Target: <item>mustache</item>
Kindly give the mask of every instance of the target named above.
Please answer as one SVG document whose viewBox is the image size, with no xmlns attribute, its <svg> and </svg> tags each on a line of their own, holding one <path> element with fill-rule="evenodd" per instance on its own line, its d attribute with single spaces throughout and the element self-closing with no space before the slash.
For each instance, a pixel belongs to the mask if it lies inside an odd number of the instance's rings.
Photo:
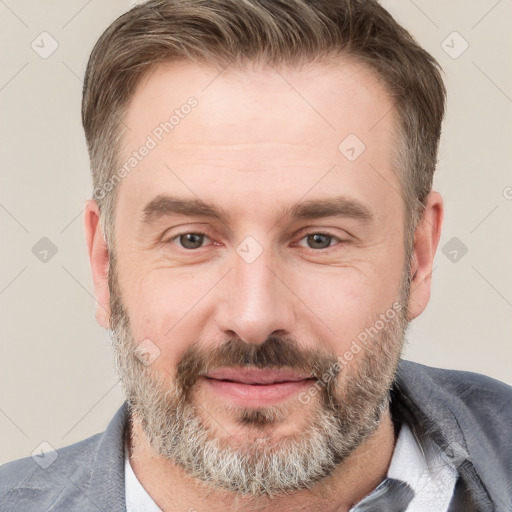
<svg viewBox="0 0 512 512">
<path fill-rule="evenodd" d="M 237 368 L 250 366 L 262 369 L 290 369 L 309 374 L 313 377 L 319 379 L 328 372 L 340 373 L 337 356 L 321 349 L 311 349 L 302 347 L 292 338 L 270 336 L 262 344 L 253 344 L 245 342 L 239 338 L 232 338 L 218 346 L 211 348 L 205 348 L 197 342 L 187 348 L 176 368 L 175 381 L 184 393 L 190 390 L 201 376 L 216 368 Z"/>
</svg>

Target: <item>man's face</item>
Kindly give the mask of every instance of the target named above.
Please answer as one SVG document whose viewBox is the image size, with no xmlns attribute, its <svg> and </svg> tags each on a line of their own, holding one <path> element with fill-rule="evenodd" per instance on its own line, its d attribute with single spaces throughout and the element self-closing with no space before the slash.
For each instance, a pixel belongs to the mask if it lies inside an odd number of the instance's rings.
<svg viewBox="0 0 512 512">
<path fill-rule="evenodd" d="M 115 221 L 115 264 L 112 268 L 111 295 L 113 338 L 124 387 L 155 451 L 176 461 L 197 477 L 229 490 L 253 495 L 306 486 L 326 475 L 376 429 L 386 406 L 406 327 L 407 280 L 404 247 L 404 213 L 393 163 L 392 103 L 382 86 L 363 66 L 345 61 L 336 67 L 318 64 L 297 68 L 216 71 L 186 63 L 160 65 L 141 82 L 129 106 L 120 161 L 125 164 L 136 150 L 137 162 L 118 186 Z M 149 356 L 142 363 L 135 350 L 141 341 Z"/>
</svg>

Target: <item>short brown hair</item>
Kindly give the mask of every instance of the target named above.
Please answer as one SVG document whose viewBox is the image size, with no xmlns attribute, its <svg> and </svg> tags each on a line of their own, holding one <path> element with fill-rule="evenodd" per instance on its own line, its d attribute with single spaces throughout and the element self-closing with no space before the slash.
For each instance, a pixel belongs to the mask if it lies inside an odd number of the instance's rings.
<svg viewBox="0 0 512 512">
<path fill-rule="evenodd" d="M 98 40 L 91 54 L 85 75 L 82 108 L 82 119 L 90 155 L 94 189 L 101 213 L 101 223 L 107 243 L 112 239 L 116 187 L 112 187 L 114 174 L 118 165 L 117 156 L 123 131 L 123 120 L 128 102 L 141 78 L 155 64 L 170 60 L 188 60 L 217 65 L 221 68 L 258 61 L 274 65 L 316 61 L 324 57 L 348 56 L 368 66 L 385 86 L 396 107 L 396 169 L 402 186 L 401 191 L 406 213 L 406 249 L 411 247 L 415 228 L 432 186 L 445 103 L 445 90 L 439 66 L 432 56 L 420 47 L 409 33 L 375 0 L 150 0 L 133 8 L 113 22 Z"/>
</svg>

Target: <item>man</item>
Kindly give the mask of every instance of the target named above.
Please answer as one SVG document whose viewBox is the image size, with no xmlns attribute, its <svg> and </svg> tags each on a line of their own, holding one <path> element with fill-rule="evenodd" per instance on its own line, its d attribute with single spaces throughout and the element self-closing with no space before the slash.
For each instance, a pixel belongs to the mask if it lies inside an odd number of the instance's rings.
<svg viewBox="0 0 512 512">
<path fill-rule="evenodd" d="M 29 458 L 7 464 L 1 470 L 1 510 L 326 511 L 512 511 L 511 387 L 481 375 L 430 368 L 400 360 L 408 323 L 422 313 L 429 299 L 432 264 L 441 231 L 444 203 L 432 186 L 446 93 L 436 62 L 374 1 L 152 0 L 119 17 L 102 35 L 91 55 L 85 79 L 82 111 L 94 182 L 94 198 L 87 203 L 85 226 L 97 302 L 97 321 L 111 333 L 115 358 L 127 399 L 104 433 L 62 449 L 54 463 L 44 470 Z"/>
</svg>

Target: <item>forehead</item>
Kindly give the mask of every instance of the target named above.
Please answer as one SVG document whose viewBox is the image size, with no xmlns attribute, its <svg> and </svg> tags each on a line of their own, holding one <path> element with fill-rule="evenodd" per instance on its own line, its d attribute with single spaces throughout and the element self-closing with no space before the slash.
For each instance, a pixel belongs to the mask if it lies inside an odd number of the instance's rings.
<svg viewBox="0 0 512 512">
<path fill-rule="evenodd" d="M 321 140 L 328 144 L 335 142 L 350 129 L 364 139 L 383 115 L 390 111 L 392 102 L 384 87 L 366 66 L 348 59 L 321 63 L 306 63 L 298 67 L 284 66 L 277 68 L 254 63 L 245 68 L 230 67 L 222 69 L 186 62 L 162 63 L 152 68 L 139 83 L 131 99 L 125 120 L 130 129 L 134 128 L 150 134 L 155 127 L 154 121 L 165 122 L 193 96 L 199 105 L 190 115 L 185 127 L 173 130 L 172 143 L 189 142 L 193 136 L 200 142 L 223 144 L 238 141 L 252 142 L 267 141 L 270 132 L 275 139 L 317 142 Z M 138 133 L 127 133 L 127 142 Z M 285 132 L 277 133 L 278 127 L 286 127 Z M 379 123 L 384 130 L 387 123 Z M 300 118 L 301 123 L 290 123 Z M 228 128 L 236 128 L 229 133 Z"/>
<path fill-rule="evenodd" d="M 335 63 L 312 63 L 298 67 L 283 66 L 279 68 L 255 65 L 244 69 L 228 68 L 223 70 L 187 62 L 166 63 L 156 66 L 140 82 L 128 106 L 120 158 L 121 166 L 132 160 L 133 167 L 126 166 L 129 174 L 119 185 L 128 205 L 152 198 L 177 187 L 183 195 L 195 195 L 211 200 L 213 196 L 228 202 L 234 197 L 226 191 L 238 192 L 243 207 L 243 195 L 264 195 L 271 201 L 295 200 L 317 181 L 313 193 L 325 194 L 337 187 L 352 189 L 357 185 L 360 196 L 379 186 L 392 203 L 397 204 L 398 181 L 393 171 L 393 103 L 383 86 L 364 65 L 348 60 Z M 377 190 L 373 190 L 374 199 L 378 201 Z M 390 184 L 383 189 L 384 180 Z"/>
</svg>

